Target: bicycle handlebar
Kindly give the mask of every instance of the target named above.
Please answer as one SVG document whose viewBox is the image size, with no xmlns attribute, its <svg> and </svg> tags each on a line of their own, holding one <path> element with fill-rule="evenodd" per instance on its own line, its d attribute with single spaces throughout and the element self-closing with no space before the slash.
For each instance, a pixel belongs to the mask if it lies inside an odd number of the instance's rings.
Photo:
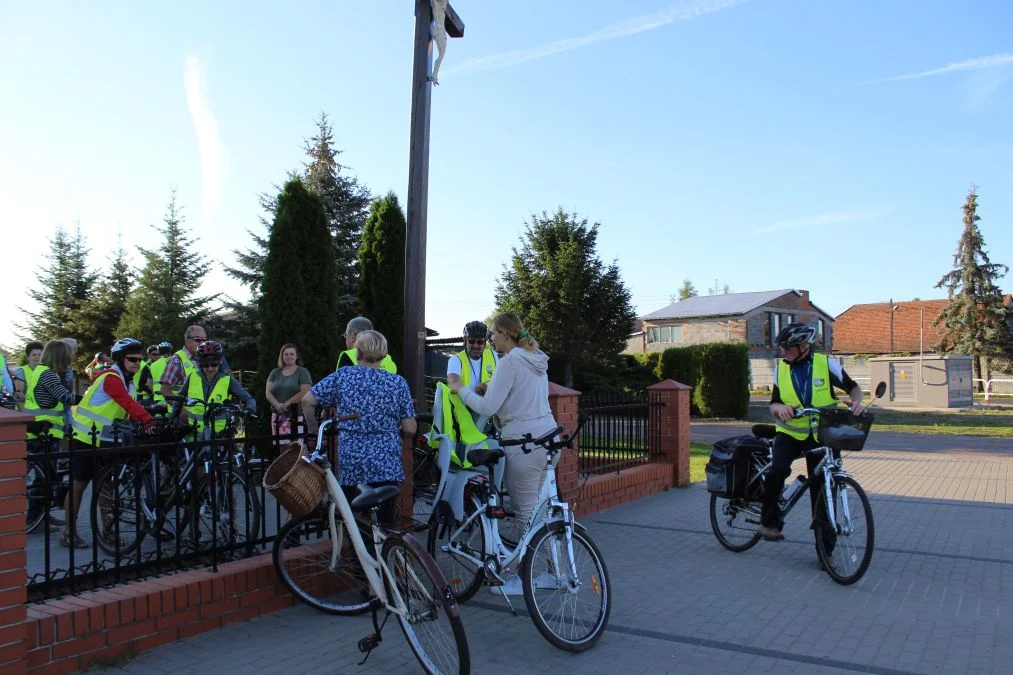
<svg viewBox="0 0 1013 675">
<path fill-rule="evenodd" d="M 525 454 L 529 454 L 534 448 L 526 447 L 530 445 L 538 445 L 543 447 L 548 450 L 558 449 L 568 446 L 573 436 L 566 436 L 561 440 L 557 442 L 553 442 L 553 438 L 566 430 L 562 426 L 557 426 L 553 431 L 549 432 L 538 438 L 534 439 L 530 433 L 526 434 L 521 438 L 500 440 L 500 447 L 517 446 L 522 446 L 522 450 Z"/>
</svg>

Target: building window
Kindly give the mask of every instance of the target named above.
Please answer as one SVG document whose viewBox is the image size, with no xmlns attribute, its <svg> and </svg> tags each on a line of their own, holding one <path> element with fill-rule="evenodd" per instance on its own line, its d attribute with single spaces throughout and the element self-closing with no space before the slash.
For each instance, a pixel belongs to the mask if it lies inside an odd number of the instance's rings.
<svg viewBox="0 0 1013 675">
<path fill-rule="evenodd" d="M 782 327 L 781 320 L 781 315 L 771 312 L 769 315 L 769 319 L 768 323 L 769 327 L 769 342 L 771 346 L 775 346 L 776 338 Z"/>
<path fill-rule="evenodd" d="M 647 339 L 648 343 L 678 343 L 682 342 L 683 336 L 683 328 L 681 325 L 675 326 L 667 325 L 665 326 L 650 326 L 647 330 Z"/>
<path fill-rule="evenodd" d="M 823 319 L 818 319 L 817 324 L 818 337 L 818 341 L 821 345 L 825 344 L 825 327 Z"/>
</svg>

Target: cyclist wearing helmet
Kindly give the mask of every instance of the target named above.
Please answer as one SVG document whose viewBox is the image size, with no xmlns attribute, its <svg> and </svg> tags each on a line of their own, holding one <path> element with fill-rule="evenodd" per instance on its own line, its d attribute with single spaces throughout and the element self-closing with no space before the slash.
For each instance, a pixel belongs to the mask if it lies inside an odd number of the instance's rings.
<svg viewBox="0 0 1013 675">
<path fill-rule="evenodd" d="M 449 358 L 447 368 L 447 381 L 449 386 L 459 381 L 463 386 L 474 386 L 476 393 L 483 394 L 497 366 L 499 359 L 495 351 L 488 346 L 489 331 L 485 323 L 480 321 L 471 321 L 465 325 L 463 333 L 465 349 Z"/>
<path fill-rule="evenodd" d="M 356 337 L 361 332 L 374 329 L 372 323 L 368 318 L 359 316 L 352 319 L 348 322 L 343 336 L 346 342 L 346 350 L 340 353 L 336 365 L 335 370 L 348 366 L 357 365 L 357 356 L 355 346 Z M 383 370 L 393 374 L 397 374 L 397 366 L 387 353 L 381 362 L 379 367 Z"/>
<path fill-rule="evenodd" d="M 96 371 L 95 378 L 81 399 L 72 417 L 73 437 L 70 450 L 109 446 L 114 442 L 113 421 L 127 419 L 147 423 L 153 418 L 133 397 L 133 378 L 143 359 L 143 346 L 140 341 L 128 337 L 117 340 L 110 353 L 112 363 L 110 367 Z M 73 524 L 85 489 L 92 478 L 94 470 L 94 461 L 92 457 L 84 457 L 72 452 L 70 464 L 73 486 L 65 505 L 68 523 Z M 89 544 L 75 534 L 71 540 L 71 529 L 66 529 L 60 542 L 64 547 L 88 548 Z"/>
<path fill-rule="evenodd" d="M 183 380 L 197 370 L 196 357 L 197 347 L 208 339 L 204 327 L 197 325 L 187 326 L 184 337 L 184 346 L 173 354 L 168 360 L 160 380 L 161 386 L 161 394 L 166 395 L 181 392 Z M 227 360 L 223 359 L 220 367 L 223 372 L 231 372 Z"/>
<path fill-rule="evenodd" d="M 238 379 L 222 371 L 221 367 L 224 357 L 223 345 L 215 341 L 204 341 L 195 349 L 199 369 L 186 377 L 180 391 L 189 398 L 198 401 L 194 405 L 186 407 L 186 416 L 195 420 L 199 431 L 205 429 L 205 416 L 209 403 L 223 403 L 230 395 L 244 401 L 251 412 L 256 411 L 256 402 L 252 395 L 239 383 Z M 226 419 L 214 419 L 214 433 L 224 432 Z M 180 407 L 183 403 L 176 403 L 176 409 Z"/>
<path fill-rule="evenodd" d="M 780 349 L 783 360 L 779 363 L 769 409 L 777 424 L 772 463 L 765 481 L 761 526 L 757 532 L 766 539 L 776 541 L 784 539 L 781 533 L 781 511 L 778 501 L 786 479 L 790 474 L 792 461 L 807 451 L 819 445 L 813 436 L 808 418 L 794 418 L 794 409 L 802 407 L 836 407 L 835 387 L 846 392 L 850 399 L 849 407 L 854 414 L 860 414 L 864 410 L 861 387 L 846 373 L 838 361 L 811 350 L 818 334 L 814 326 L 801 323 L 790 323 L 778 333 L 775 343 Z M 820 458 L 806 455 L 809 476 Z M 818 490 L 810 490 L 810 495 L 814 514 Z"/>
</svg>

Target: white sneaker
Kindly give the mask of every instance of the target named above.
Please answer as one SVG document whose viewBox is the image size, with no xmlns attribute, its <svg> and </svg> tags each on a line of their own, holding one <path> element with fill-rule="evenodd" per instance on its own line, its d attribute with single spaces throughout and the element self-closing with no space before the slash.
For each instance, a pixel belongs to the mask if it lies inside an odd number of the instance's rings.
<svg viewBox="0 0 1013 675">
<path fill-rule="evenodd" d="M 534 581 L 534 586 L 536 590 L 557 590 L 559 587 L 556 576 L 546 571 L 537 575 Z"/>
<path fill-rule="evenodd" d="M 503 594 L 516 596 L 523 595 L 523 585 L 519 576 L 516 575 L 509 578 L 503 585 L 490 587 L 490 593 L 497 595 Z"/>
</svg>

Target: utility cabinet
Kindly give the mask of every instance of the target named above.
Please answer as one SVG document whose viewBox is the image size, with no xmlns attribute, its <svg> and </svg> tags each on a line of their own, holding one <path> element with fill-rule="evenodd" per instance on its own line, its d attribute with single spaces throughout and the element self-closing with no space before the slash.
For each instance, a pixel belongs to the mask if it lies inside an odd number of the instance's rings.
<svg viewBox="0 0 1013 675">
<path fill-rule="evenodd" d="M 924 355 L 902 357 L 892 356 L 870 358 L 870 389 L 883 380 L 887 383 L 887 390 L 880 404 L 889 407 L 953 408 L 973 406 L 972 360 L 970 356 L 942 355 Z"/>
</svg>

